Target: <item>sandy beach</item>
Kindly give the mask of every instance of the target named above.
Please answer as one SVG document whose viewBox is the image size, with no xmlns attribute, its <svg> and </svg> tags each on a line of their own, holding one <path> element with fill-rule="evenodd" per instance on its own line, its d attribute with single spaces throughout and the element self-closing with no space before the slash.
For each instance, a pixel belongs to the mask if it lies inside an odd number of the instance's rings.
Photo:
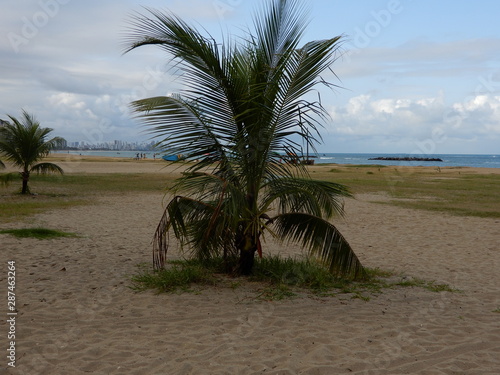
<svg viewBox="0 0 500 375">
<path fill-rule="evenodd" d="M 377 203 L 387 198 L 382 195 L 362 194 L 346 202 L 347 219 L 337 223 L 365 266 L 393 271 L 401 275 L 446 283 L 458 292 L 435 292 L 422 288 L 387 289 L 366 301 L 342 294 L 332 297 L 305 295 L 282 301 L 264 301 L 256 299 L 253 287 L 247 285 L 237 288 L 207 287 L 199 293 L 157 294 L 153 291 L 137 293 L 131 289 L 130 276 L 136 273 L 138 264 L 151 261 L 151 240 L 162 211 L 163 191 L 153 192 L 109 194 L 96 196 L 92 204 L 46 211 L 21 221 L 12 221 L 2 225 L 2 229 L 38 226 L 78 233 L 80 237 L 48 240 L 22 239 L 0 233 L 1 264 L 0 283 L 4 291 L 0 343 L 4 353 L 0 361 L 0 373 L 43 375 L 86 374 L 227 374 L 322 375 L 341 374 L 496 375 L 500 373 L 500 220 L 409 209 Z M 62 160 L 57 163 L 68 173 L 180 173 L 172 168 L 162 168 L 161 162 L 125 162 L 117 160 L 94 162 L 88 158 Z M 16 368 L 10 368 L 5 354 L 9 348 L 6 298 L 8 261 L 16 261 Z M 276 248 L 268 244 L 267 250 L 284 255 L 299 253 L 299 248 Z"/>
</svg>

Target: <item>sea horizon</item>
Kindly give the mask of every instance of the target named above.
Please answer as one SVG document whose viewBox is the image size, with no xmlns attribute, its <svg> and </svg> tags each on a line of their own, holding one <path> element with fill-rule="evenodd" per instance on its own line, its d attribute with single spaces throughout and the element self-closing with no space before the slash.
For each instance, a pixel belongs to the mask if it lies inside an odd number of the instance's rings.
<svg viewBox="0 0 500 375">
<path fill-rule="evenodd" d="M 465 167 L 488 168 L 500 168 L 500 154 L 427 154 L 383 153 L 335 153 L 320 152 L 316 153 L 310 153 L 309 157 L 313 159 L 315 164 L 381 165 L 384 166 L 423 166 L 446 167 Z M 144 155 L 148 159 L 153 159 L 153 157 L 159 158 L 165 153 L 149 150 L 150 151 L 138 150 L 134 151 L 126 150 L 60 150 L 53 152 L 67 154 L 87 156 L 117 157 L 124 158 L 134 158 L 138 155 Z M 440 158 L 443 162 L 437 161 L 418 161 L 396 160 L 369 160 L 378 157 Z"/>
</svg>

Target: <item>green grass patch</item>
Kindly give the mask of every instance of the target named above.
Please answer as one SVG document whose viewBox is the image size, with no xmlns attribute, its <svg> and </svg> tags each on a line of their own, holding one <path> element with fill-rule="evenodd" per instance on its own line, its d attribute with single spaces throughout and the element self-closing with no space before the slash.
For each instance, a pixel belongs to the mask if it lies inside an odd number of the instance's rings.
<svg viewBox="0 0 500 375">
<path fill-rule="evenodd" d="M 384 165 L 372 164 L 346 164 L 342 166 L 346 168 L 375 168 L 379 169 L 381 168 L 385 168 L 388 167 Z"/>
<path fill-rule="evenodd" d="M 292 298 L 297 296 L 297 293 L 290 287 L 284 284 L 276 284 L 278 285 L 273 284 L 273 285 L 266 286 L 262 288 L 260 288 L 256 295 L 255 299 L 269 301 L 277 301 Z"/>
<path fill-rule="evenodd" d="M 451 287 L 447 284 L 438 284 L 434 281 L 427 281 L 423 279 L 417 278 L 405 278 L 405 279 L 395 283 L 394 286 L 411 287 L 418 287 L 426 289 L 433 292 L 459 292 L 459 290 Z"/>
<path fill-rule="evenodd" d="M 215 259 L 208 264 L 204 264 L 197 260 L 191 260 L 169 261 L 167 269 L 158 271 L 152 270 L 150 266 L 140 265 L 138 274 L 131 277 L 132 284 L 131 288 L 137 291 L 153 289 L 159 293 L 164 292 L 172 293 L 200 291 L 204 286 L 216 286 L 236 289 L 249 282 L 255 288 L 255 299 L 266 300 L 279 300 L 293 298 L 300 294 L 309 293 L 321 297 L 333 297 L 342 295 L 350 298 L 368 301 L 371 297 L 381 294 L 384 289 L 402 287 L 420 287 L 435 292 L 447 291 L 452 292 L 458 291 L 446 285 L 413 278 L 403 281 L 389 281 L 389 277 L 394 279 L 394 273 L 377 269 L 367 269 L 367 275 L 365 279 L 360 281 L 343 280 L 336 277 L 329 272 L 317 262 L 311 259 L 296 259 L 273 256 L 256 260 L 253 275 L 236 279 L 228 277 L 224 272 L 223 260 Z"/>
<path fill-rule="evenodd" d="M 138 274 L 133 276 L 131 280 L 133 284 L 132 289 L 137 291 L 141 291 L 149 289 L 154 289 L 158 292 L 191 292 L 195 291 L 192 287 L 193 283 L 199 286 L 215 285 L 217 280 L 215 276 L 213 268 L 203 266 L 201 263 L 195 261 L 169 262 L 169 267 L 163 270 L 152 270 L 150 267 L 143 265 L 138 266 L 140 270 Z"/>
<path fill-rule="evenodd" d="M 9 234 L 19 238 L 34 238 L 42 240 L 47 239 L 51 239 L 65 237 L 78 237 L 78 235 L 74 233 L 66 232 L 44 228 L 24 228 L 20 229 L 16 229 L 0 230 L 0 234 Z"/>
</svg>

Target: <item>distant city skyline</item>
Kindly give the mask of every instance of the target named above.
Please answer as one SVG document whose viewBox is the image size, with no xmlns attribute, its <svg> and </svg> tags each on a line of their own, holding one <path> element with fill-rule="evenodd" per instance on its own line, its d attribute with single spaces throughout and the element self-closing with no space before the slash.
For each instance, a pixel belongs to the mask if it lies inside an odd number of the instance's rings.
<svg viewBox="0 0 500 375">
<path fill-rule="evenodd" d="M 94 149 L 105 150 L 128 151 L 145 151 L 152 150 L 157 142 L 153 141 L 148 141 L 150 142 L 142 141 L 131 142 L 120 140 L 106 141 L 98 143 L 90 143 L 87 141 L 66 141 L 66 146 L 61 149 L 68 148 L 86 150 L 90 150 Z"/>
</svg>

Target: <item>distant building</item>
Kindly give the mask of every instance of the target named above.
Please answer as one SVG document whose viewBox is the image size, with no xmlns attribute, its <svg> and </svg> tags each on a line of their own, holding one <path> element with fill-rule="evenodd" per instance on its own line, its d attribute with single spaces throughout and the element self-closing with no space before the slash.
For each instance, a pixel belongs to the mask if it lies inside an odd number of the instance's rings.
<svg viewBox="0 0 500 375">
<path fill-rule="evenodd" d="M 99 143 L 91 144 L 86 141 L 75 142 L 75 141 L 68 142 L 68 146 L 73 149 L 84 150 L 102 150 L 125 151 L 150 151 L 154 149 L 156 142 L 152 141 L 146 142 L 130 142 L 119 140 L 115 140 L 111 141 L 106 141 Z"/>
</svg>

